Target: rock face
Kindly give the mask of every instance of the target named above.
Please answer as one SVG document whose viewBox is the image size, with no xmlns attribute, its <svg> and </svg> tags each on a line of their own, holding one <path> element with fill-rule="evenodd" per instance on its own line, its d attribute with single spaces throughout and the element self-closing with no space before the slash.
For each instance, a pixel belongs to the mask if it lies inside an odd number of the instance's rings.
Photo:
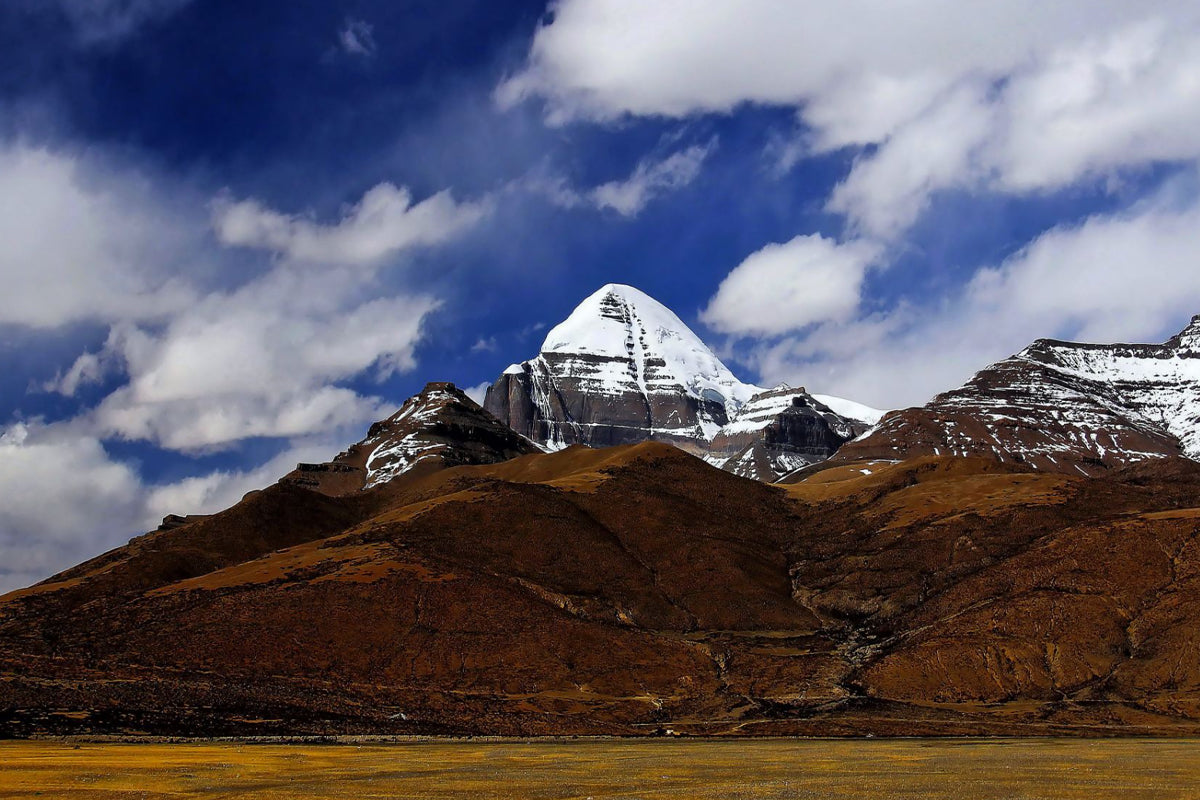
<svg viewBox="0 0 1200 800">
<path fill-rule="evenodd" d="M 935 397 L 927 406 L 889 413 L 870 435 L 843 448 L 835 461 L 871 459 L 896 460 L 922 455 L 982 456 L 1019 463 L 1043 470 L 1093 475 L 1141 461 L 1179 456 L 1200 459 L 1200 315 L 1186 329 L 1163 344 L 1085 344 L 1041 339 L 1012 357 L 986 368 L 962 387 Z"/>
<path fill-rule="evenodd" d="M 382 485 L 414 469 L 425 470 L 471 464 L 492 464 L 542 450 L 494 418 L 452 383 L 436 382 L 427 384 L 421 392 L 411 398 L 392 416 L 371 426 L 366 438 L 324 464 L 301 464 L 282 481 L 332 495 L 338 495 Z"/>
<path fill-rule="evenodd" d="M 710 442 L 706 460 L 738 475 L 772 483 L 801 468 L 830 458 L 844 443 L 866 431 L 869 426 L 868 421 L 849 419 L 838 414 L 804 390 L 782 386 L 753 396 Z"/>
<path fill-rule="evenodd" d="M 846 417 L 802 390 L 780 389 L 768 391 L 740 381 L 676 315 L 654 299 L 629 286 L 609 284 L 584 300 L 565 321 L 550 331 L 537 357 L 509 367 L 487 391 L 484 408 L 522 435 L 553 450 L 577 443 L 597 447 L 656 440 L 669 442 L 718 464 L 727 463 L 739 474 L 771 481 L 798 465 L 828 457 L 840 444 L 868 427 L 863 419 Z M 873 410 L 831 396 L 827 401 L 869 418 Z"/>
</svg>

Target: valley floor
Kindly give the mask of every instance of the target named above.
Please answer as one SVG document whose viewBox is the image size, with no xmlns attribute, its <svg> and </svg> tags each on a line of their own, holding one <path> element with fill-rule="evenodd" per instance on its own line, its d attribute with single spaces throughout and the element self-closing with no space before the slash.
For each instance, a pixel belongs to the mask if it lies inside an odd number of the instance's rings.
<svg viewBox="0 0 1200 800">
<path fill-rule="evenodd" d="M 0 798 L 114 798 L 526 798 L 540 800 L 599 798 L 909 798 L 1121 798 L 1125 800 L 1196 797 L 1200 790 L 1200 740 L 1170 739 L 1077 740 L 1069 739 L 648 740 L 582 739 L 538 741 L 437 740 L 373 745 L 109 744 L 20 741 L 0 743 Z"/>
</svg>

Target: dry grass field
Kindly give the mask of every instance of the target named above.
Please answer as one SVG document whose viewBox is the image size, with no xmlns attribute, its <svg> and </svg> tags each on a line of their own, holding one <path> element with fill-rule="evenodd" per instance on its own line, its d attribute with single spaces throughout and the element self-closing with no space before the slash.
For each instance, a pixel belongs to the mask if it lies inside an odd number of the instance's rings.
<svg viewBox="0 0 1200 800">
<path fill-rule="evenodd" d="M 729 740 L 427 741 L 370 745 L 130 744 L 0 743 L 0 798 L 127 799 L 140 798 L 473 798 L 515 798 L 539 800 L 618 798 L 648 800 L 667 798 L 823 799 L 954 798 L 978 800 L 1194 798 L 1200 796 L 1200 740 L 1025 740 Z"/>
</svg>

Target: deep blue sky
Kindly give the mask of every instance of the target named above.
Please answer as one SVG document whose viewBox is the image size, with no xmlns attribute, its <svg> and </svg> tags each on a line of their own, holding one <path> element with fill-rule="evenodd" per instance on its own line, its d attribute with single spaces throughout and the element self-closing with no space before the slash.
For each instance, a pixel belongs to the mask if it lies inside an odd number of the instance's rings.
<svg viewBox="0 0 1200 800">
<path fill-rule="evenodd" d="M 51 535 L 75 518 L 36 521 L 29 508 L 0 504 L 0 555 L 25 564 L 7 570 L 19 582 L 130 533 L 167 503 L 215 507 L 282 468 L 270 459 L 334 451 L 431 379 L 475 387 L 535 352 L 546 330 L 604 282 L 632 283 L 677 311 L 748 382 L 782 380 L 888 407 L 918 402 L 1038 336 L 1161 338 L 1200 308 L 1187 258 L 1197 194 L 1193 83 L 1197 22 L 1186 4 L 1155 0 L 1144 11 L 1090 12 L 1086 3 L 1066 2 L 1032 24 L 999 11 L 982 30 L 970 15 L 872 14 L 801 4 L 621 5 L 622 0 L 565 0 L 556 17 L 543 1 L 452 0 L 251 2 L 227 0 L 16 0 L 0 10 L 0 237 L 1 276 L 14 291 L 0 305 L 0 478 L 76 466 L 77 484 L 45 499 L 111 522 L 60 540 Z M 458 207 L 483 210 L 430 242 L 392 244 L 358 264 L 301 252 L 303 236 L 334 234 L 365 197 L 382 186 L 405 187 L 415 204 L 448 190 Z M 338 327 L 359 313 L 381 331 L 402 330 L 401 300 L 420 296 L 436 303 L 412 337 Z M 597 187 L 650 181 L 642 201 L 621 211 L 598 201 Z M 218 223 L 229 206 L 253 210 L 260 226 L 237 242 Z M 262 376 L 223 385 L 239 336 Z M 347 403 L 289 424 L 308 396 L 340 388 Z M 847 254 L 840 295 L 805 253 Z M 175 438 L 170 434 L 209 409 L 245 435 L 208 423 Z M 514 75 L 530 79 L 521 102 L 499 101 Z M 740 296 L 721 283 L 736 270 L 756 275 Z M 345 337 L 361 350 L 310 356 Z M 233 351 L 197 352 L 229 331 Z M 171 489 L 144 504 L 114 497 Z M 769 266 L 752 258 L 789 242 Z M 272 279 L 290 276 L 308 289 L 277 288 Z M 48 310 L 71 292 L 82 293 L 61 313 Z M 255 308 L 281 319 L 256 329 Z M 44 186 L 62 190 L 38 207 Z M 691 166 L 662 178 L 680 158 Z"/>
</svg>

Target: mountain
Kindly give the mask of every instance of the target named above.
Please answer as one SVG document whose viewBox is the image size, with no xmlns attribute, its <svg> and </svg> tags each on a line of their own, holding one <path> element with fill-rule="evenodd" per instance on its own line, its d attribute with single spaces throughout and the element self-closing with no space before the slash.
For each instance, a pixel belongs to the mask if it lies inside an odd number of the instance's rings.
<svg viewBox="0 0 1200 800">
<path fill-rule="evenodd" d="M 1092 476 L 1149 459 L 1200 458 L 1200 319 L 1197 315 L 1183 331 L 1163 344 L 1088 344 L 1042 339 L 1015 355 L 978 372 L 965 386 L 937 396 L 925 406 L 889 413 L 871 434 L 844 447 L 834 462 L 905 459 L 920 455 L 981 456 L 1047 470 Z"/>
<path fill-rule="evenodd" d="M 740 381 L 671 310 L 633 287 L 610 283 L 584 300 L 563 322 L 550 330 L 536 358 L 510 366 L 487 391 L 484 407 L 522 435 L 555 448 L 578 443 L 602 447 L 655 439 L 691 445 L 708 441 L 758 389 Z"/>
<path fill-rule="evenodd" d="M 678 437 L 724 469 L 663 441 L 545 451 L 446 383 L 433 383 L 328 464 L 305 465 L 219 514 L 168 518 L 160 528 L 37 585 L 0 597 L 0 736 L 94 734 L 191 736 L 333 734 L 649 735 L 1200 735 L 1200 656 L 1193 643 L 1200 620 L 1200 467 L 1196 455 L 1199 319 L 1163 345 L 1091 345 L 1042 340 L 922 408 L 890 413 L 859 439 L 848 402 L 783 387 L 746 396 L 709 439 Z M 675 372 L 641 399 L 690 397 L 688 373 Z M 760 479 L 810 460 L 818 463 L 769 486 Z M 662 365 L 644 349 L 627 364 Z M 648 326 L 647 341 L 660 341 L 666 328 Z M 602 317 L 621 304 L 601 297 Z M 623 320 L 650 316 L 625 307 Z"/>
<path fill-rule="evenodd" d="M 467 464 L 493 464 L 534 452 L 542 452 L 540 448 L 495 419 L 452 383 L 434 382 L 412 397 L 392 416 L 371 426 L 365 439 L 323 464 L 300 464 L 282 482 L 314 489 L 326 494 L 339 495 L 379 486 L 413 470 L 423 471 Z"/>
<path fill-rule="evenodd" d="M 1200 618 L 1200 568 L 1193 537 L 1200 519 L 1200 464 L 1170 458 L 1088 480 L 993 460 L 931 457 L 868 469 L 842 464 L 783 488 L 740 478 L 666 444 L 652 442 L 601 449 L 575 447 L 483 465 L 429 465 L 368 488 L 335 496 L 283 480 L 223 512 L 157 531 L 31 588 L 0 597 L 0 734 L 246 735 L 269 734 L 696 734 L 729 735 L 1195 734 L 1200 731 L 1200 660 L 1192 643 Z"/>
<path fill-rule="evenodd" d="M 740 381 L 670 309 L 633 287 L 610 283 L 587 298 L 561 323 L 548 333 L 537 357 L 509 367 L 488 389 L 483 407 L 518 433 L 552 450 L 579 443 L 595 447 L 664 440 L 721 464 L 738 455 L 741 472 L 772 481 L 784 466 L 829 456 L 842 442 L 868 427 L 862 419 L 843 416 L 829 402 L 848 412 L 872 416 L 872 409 L 831 396 L 824 405 L 802 390 L 766 390 Z M 823 410 L 807 417 L 797 411 L 766 433 L 774 418 L 793 406 L 791 397 L 800 397 L 805 406 Z M 763 468 L 751 470 L 744 449 L 761 442 Z M 732 422 L 729 436 L 721 435 Z"/>
</svg>

